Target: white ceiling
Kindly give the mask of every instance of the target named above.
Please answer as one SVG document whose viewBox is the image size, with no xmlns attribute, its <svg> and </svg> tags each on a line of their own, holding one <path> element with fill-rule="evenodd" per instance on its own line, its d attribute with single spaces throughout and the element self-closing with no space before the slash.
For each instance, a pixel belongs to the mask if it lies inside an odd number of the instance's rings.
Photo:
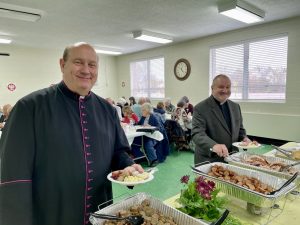
<svg viewBox="0 0 300 225">
<path fill-rule="evenodd" d="M 123 53 L 130 53 L 152 48 L 158 47 L 163 45 L 132 39 L 132 31 L 141 30 L 141 29 L 165 34 L 173 37 L 175 43 L 222 32 L 251 26 L 218 14 L 217 5 L 218 0 L 0 0 L 0 2 L 38 9 L 45 11 L 45 15 L 37 22 L 29 22 L 10 19 L 0 18 L 0 36 L 11 38 L 14 44 L 24 46 L 43 48 L 63 49 L 66 45 L 80 41 L 84 41 L 103 48 L 121 51 Z M 300 16 L 300 0 L 246 0 L 266 12 L 264 23 L 296 16 Z"/>
</svg>

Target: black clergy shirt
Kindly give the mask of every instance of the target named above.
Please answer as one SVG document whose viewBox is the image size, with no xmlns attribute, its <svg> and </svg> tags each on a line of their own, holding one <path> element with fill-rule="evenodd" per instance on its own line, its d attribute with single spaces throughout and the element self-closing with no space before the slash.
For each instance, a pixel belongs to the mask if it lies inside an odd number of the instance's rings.
<svg viewBox="0 0 300 225">
<path fill-rule="evenodd" d="M 72 92 L 62 82 L 57 85 L 35 92 L 19 100 L 13 109 L 2 133 L 0 144 L 1 162 L 0 207 L 0 225 L 81 225 L 88 224 L 89 213 L 97 210 L 97 205 L 113 198 L 111 184 L 106 177 L 109 172 L 116 169 L 121 169 L 134 163 L 125 152 L 129 150 L 128 142 L 122 128 L 121 128 L 116 110 L 103 99 L 91 92 L 88 96 L 82 97 Z"/>
<path fill-rule="evenodd" d="M 214 99 L 218 105 L 222 113 L 226 123 L 230 131 L 232 130 L 231 123 L 231 117 L 229 109 L 228 103 L 227 101 L 222 104 L 216 99 L 214 97 Z"/>
</svg>

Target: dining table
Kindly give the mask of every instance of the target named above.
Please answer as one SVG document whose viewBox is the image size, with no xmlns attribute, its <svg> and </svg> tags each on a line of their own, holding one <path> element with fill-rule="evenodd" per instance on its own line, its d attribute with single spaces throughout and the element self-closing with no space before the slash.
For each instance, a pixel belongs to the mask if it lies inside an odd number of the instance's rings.
<svg viewBox="0 0 300 225">
<path fill-rule="evenodd" d="M 124 126 L 123 128 L 129 144 L 130 145 L 132 144 L 135 137 L 144 136 L 154 139 L 158 141 L 160 141 L 164 139 L 163 135 L 160 131 L 156 130 L 153 130 L 153 132 L 138 131 L 138 129 L 145 128 L 147 127 L 141 126 Z M 152 129 L 155 127 L 148 127 L 149 129 L 153 128 Z"/>
</svg>

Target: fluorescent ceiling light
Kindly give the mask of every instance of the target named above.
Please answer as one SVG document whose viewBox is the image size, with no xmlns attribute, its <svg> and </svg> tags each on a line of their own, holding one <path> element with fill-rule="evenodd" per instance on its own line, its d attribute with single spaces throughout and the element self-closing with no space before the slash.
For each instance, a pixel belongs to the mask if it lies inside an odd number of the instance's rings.
<svg viewBox="0 0 300 225">
<path fill-rule="evenodd" d="M 105 54 L 114 55 L 118 55 L 122 54 L 122 52 L 116 51 L 105 50 L 95 49 L 96 53 Z"/>
<path fill-rule="evenodd" d="M 26 21 L 35 22 L 39 20 L 40 19 L 44 12 L 40 10 L 24 7 L 16 5 L 8 4 L 4 3 L 0 3 L 0 17 L 6 18 L 19 20 Z"/>
<path fill-rule="evenodd" d="M 163 44 L 170 43 L 173 41 L 172 38 L 165 35 L 147 31 L 135 31 L 134 33 L 133 31 L 133 36 L 135 39 L 142 40 L 146 41 L 159 43 Z"/>
<path fill-rule="evenodd" d="M 9 44 L 13 41 L 12 40 L 0 38 L 0 44 Z"/>
<path fill-rule="evenodd" d="M 219 13 L 248 24 L 253 23 L 259 22 L 264 20 L 265 12 L 262 10 L 246 2 L 239 0 L 222 0 L 224 1 L 219 1 L 218 6 Z"/>
</svg>

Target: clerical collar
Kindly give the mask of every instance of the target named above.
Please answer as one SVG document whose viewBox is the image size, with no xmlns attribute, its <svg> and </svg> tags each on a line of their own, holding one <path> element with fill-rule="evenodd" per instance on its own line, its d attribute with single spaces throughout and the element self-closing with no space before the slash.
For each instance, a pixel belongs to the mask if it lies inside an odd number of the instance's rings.
<svg viewBox="0 0 300 225">
<path fill-rule="evenodd" d="M 213 96 L 213 98 L 218 105 L 220 106 L 226 103 L 227 103 L 227 99 L 226 101 L 222 103 L 220 102 Z"/>
<path fill-rule="evenodd" d="M 61 81 L 58 85 L 59 89 L 67 96 L 77 101 L 80 99 L 78 98 L 88 100 L 90 98 L 91 94 L 91 92 L 86 96 L 81 96 L 78 94 L 72 91 L 68 88 L 64 82 L 65 81 Z"/>
</svg>

